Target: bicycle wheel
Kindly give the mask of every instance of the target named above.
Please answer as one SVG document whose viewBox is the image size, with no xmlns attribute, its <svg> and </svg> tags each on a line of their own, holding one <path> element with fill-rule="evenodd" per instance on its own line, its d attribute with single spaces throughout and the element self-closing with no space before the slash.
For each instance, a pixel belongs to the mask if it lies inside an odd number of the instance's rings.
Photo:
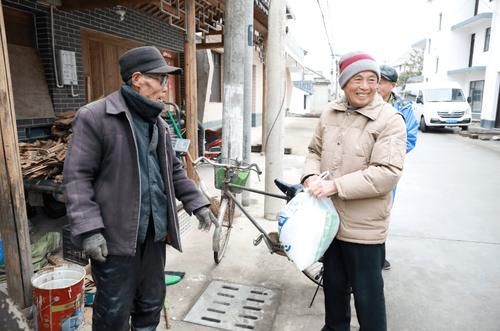
<svg viewBox="0 0 500 331">
<path fill-rule="evenodd" d="M 216 264 L 219 264 L 222 260 L 224 256 L 227 246 L 233 222 L 235 205 L 234 202 L 225 197 L 222 197 L 217 216 L 218 222 L 221 226 L 214 229 L 213 242 L 214 260 Z"/>
<path fill-rule="evenodd" d="M 323 284 L 323 264 L 320 260 L 302 271 L 304 275 L 316 284 L 320 286 L 324 285 Z"/>
</svg>

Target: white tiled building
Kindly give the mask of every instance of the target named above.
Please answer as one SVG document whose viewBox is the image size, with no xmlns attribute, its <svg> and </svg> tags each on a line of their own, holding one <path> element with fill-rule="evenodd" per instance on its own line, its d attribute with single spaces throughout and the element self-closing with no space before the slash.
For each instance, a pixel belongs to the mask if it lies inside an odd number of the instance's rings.
<svg viewBox="0 0 500 331">
<path fill-rule="evenodd" d="M 424 46 L 424 64 L 423 73 L 424 81 L 433 82 L 446 80 L 455 81 L 461 85 L 466 94 L 470 99 L 473 117 L 481 120 L 481 126 L 487 128 L 500 127 L 500 0 L 460 0 L 458 4 L 456 0 L 427 0 L 429 8 L 428 12 L 430 16 L 429 22 L 430 30 Z"/>
</svg>

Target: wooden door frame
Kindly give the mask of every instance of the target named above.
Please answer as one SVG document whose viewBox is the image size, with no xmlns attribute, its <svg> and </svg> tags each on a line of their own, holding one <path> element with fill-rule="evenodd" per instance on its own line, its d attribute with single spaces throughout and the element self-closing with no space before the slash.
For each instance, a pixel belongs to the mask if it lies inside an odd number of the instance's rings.
<svg viewBox="0 0 500 331">
<path fill-rule="evenodd" d="M 10 72 L 2 4 L 0 0 L 0 97 L 1 101 L 0 106 L 0 168 L 1 172 L 0 181 L 0 191 L 1 195 L 0 206 L 0 230 L 5 260 L 8 293 L 15 303 L 24 308 L 31 305 L 32 301 L 31 294 L 31 278 L 33 271 L 29 231 L 20 161 L 14 102 Z"/>
<path fill-rule="evenodd" d="M 167 58 L 164 53 L 170 54 L 169 55 L 168 59 L 170 59 L 174 60 L 174 64 L 173 65 L 180 68 L 180 53 L 177 51 L 162 47 L 158 47 L 162 55 L 166 60 Z M 178 102 L 176 102 L 179 107 L 181 107 L 182 100 L 181 93 L 181 79 L 182 75 L 177 75 L 178 80 L 177 78 L 175 85 L 176 90 L 175 97 Z M 169 100 L 167 101 L 172 101 L 173 103 L 173 100 Z M 172 57 L 169 56 L 171 55 Z"/>
</svg>

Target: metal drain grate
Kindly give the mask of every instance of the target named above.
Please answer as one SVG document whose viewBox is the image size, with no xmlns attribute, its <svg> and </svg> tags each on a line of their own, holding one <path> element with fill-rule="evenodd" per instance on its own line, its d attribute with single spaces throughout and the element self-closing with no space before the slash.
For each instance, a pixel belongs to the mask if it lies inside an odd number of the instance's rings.
<svg viewBox="0 0 500 331">
<path fill-rule="evenodd" d="M 266 331 L 271 330 L 275 314 L 277 310 L 281 295 L 280 289 L 273 289 L 273 290 L 261 287 L 254 287 L 220 281 L 212 281 L 202 295 L 194 305 L 184 319 L 184 321 L 216 328 L 228 330 L 243 330 Z"/>
</svg>

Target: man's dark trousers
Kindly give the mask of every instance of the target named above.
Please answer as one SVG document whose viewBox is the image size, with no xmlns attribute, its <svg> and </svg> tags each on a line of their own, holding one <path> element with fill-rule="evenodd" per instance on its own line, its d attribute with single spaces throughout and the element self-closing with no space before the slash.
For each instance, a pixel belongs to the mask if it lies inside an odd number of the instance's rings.
<svg viewBox="0 0 500 331">
<path fill-rule="evenodd" d="M 368 245 L 346 242 L 335 239 L 330 246 L 324 256 L 324 267 L 323 282 L 325 297 L 325 325 L 322 331 L 350 331 L 351 311 L 350 307 L 351 289 L 354 296 L 355 305 L 357 316 L 360 326 L 360 331 L 385 331 L 387 328 L 385 302 L 383 287 L 382 268 L 385 257 L 385 244 Z"/>
<path fill-rule="evenodd" d="M 132 330 L 149 331 L 155 330 L 160 321 L 166 291 L 164 281 L 165 253 L 165 245 L 164 241 L 154 242 L 154 232 L 151 219 L 144 243 L 138 243 L 135 256 L 108 256 L 106 262 L 100 263 L 92 260 L 92 272 L 97 288 L 93 309 L 93 316 L 92 331 L 99 331 L 124 331 L 129 330 L 129 318 L 132 317 Z"/>
</svg>

